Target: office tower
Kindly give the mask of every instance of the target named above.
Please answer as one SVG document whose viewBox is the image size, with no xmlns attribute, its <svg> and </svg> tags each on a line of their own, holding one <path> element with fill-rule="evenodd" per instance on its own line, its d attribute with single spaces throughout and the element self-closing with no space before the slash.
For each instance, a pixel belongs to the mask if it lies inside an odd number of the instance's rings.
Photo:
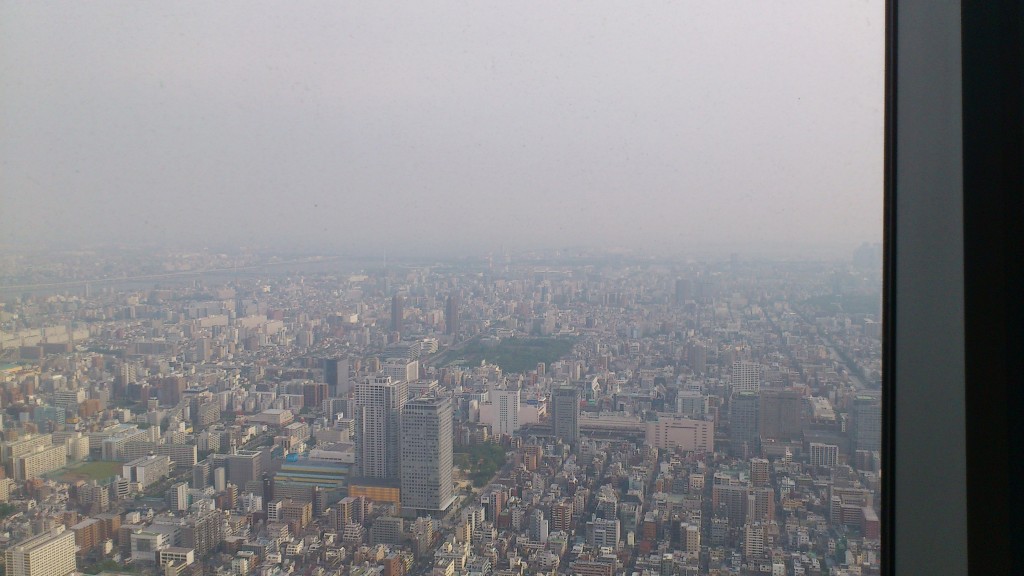
<svg viewBox="0 0 1024 576">
<path fill-rule="evenodd" d="M 579 389 L 571 387 L 558 387 L 552 392 L 551 413 L 551 420 L 553 435 L 569 444 L 575 444 L 579 438 L 579 419 L 581 394 Z"/>
<path fill-rule="evenodd" d="M 211 465 L 215 472 L 217 467 L 225 467 L 224 483 L 230 482 L 235 485 L 243 492 L 248 491 L 255 493 L 262 490 L 262 480 L 264 473 L 270 469 L 270 450 L 239 450 L 232 454 L 214 454 L 210 455 Z"/>
<path fill-rule="evenodd" d="M 761 437 L 778 440 L 795 440 L 799 438 L 802 432 L 802 419 L 803 395 L 797 390 L 761 390 L 760 395 L 760 421 L 759 428 Z"/>
<path fill-rule="evenodd" d="M 691 342 L 687 348 L 687 356 L 690 368 L 697 374 L 704 374 L 707 370 L 707 350 L 704 344 L 700 342 Z"/>
<path fill-rule="evenodd" d="M 392 299 L 391 304 L 391 314 L 390 331 L 400 333 L 402 328 L 403 314 L 403 298 L 400 294 L 395 294 Z"/>
<path fill-rule="evenodd" d="M 349 378 L 349 360 L 346 358 L 333 358 L 329 359 L 325 359 L 323 365 L 324 375 L 324 379 L 328 386 L 328 392 L 331 397 L 338 398 L 345 398 L 351 390 Z"/>
<path fill-rule="evenodd" d="M 744 458 L 753 453 L 757 453 L 759 442 L 759 418 L 760 398 L 757 392 L 751 391 L 733 393 L 730 404 L 731 408 L 730 419 L 730 441 L 733 455 Z"/>
<path fill-rule="evenodd" d="M 408 383 L 403 380 L 396 381 L 384 376 L 368 377 L 355 387 L 354 408 L 356 435 L 356 458 L 357 470 L 364 477 L 395 480 L 400 478 L 401 453 L 400 448 L 400 426 L 401 414 L 408 397 Z"/>
<path fill-rule="evenodd" d="M 750 391 L 759 392 L 761 383 L 761 365 L 751 362 L 737 361 L 732 364 L 730 383 L 732 392 Z"/>
<path fill-rule="evenodd" d="M 851 414 L 850 430 L 852 451 L 861 450 L 879 450 L 881 443 L 881 402 L 878 397 L 867 395 L 859 395 L 854 398 Z"/>
<path fill-rule="evenodd" d="M 815 443 L 813 442 L 809 444 L 809 462 L 811 466 L 818 466 L 833 467 L 838 464 L 839 447 L 836 445 L 832 445 L 821 443 Z"/>
<path fill-rule="evenodd" d="M 676 400 L 676 413 L 692 417 L 702 418 L 710 413 L 710 396 L 697 391 L 689 390 L 681 390 L 677 393 Z"/>
<path fill-rule="evenodd" d="M 447 297 L 445 312 L 445 333 L 448 335 L 457 336 L 460 328 L 459 323 L 459 298 L 457 294 L 452 294 Z"/>
<path fill-rule="evenodd" d="M 384 376 L 390 377 L 394 381 L 403 380 L 407 382 L 414 382 L 419 380 L 419 360 L 410 360 L 406 358 L 387 358 L 383 363 L 381 367 Z"/>
<path fill-rule="evenodd" d="M 65 576 L 77 570 L 75 533 L 65 529 L 62 524 L 43 533 L 33 536 L 8 548 L 5 553 L 6 576 Z"/>
<path fill-rule="evenodd" d="M 610 547 L 618 549 L 620 537 L 620 523 L 618 519 L 604 519 L 593 516 L 591 520 L 586 523 L 586 540 L 589 545 L 596 547 Z"/>
<path fill-rule="evenodd" d="M 519 429 L 520 389 L 516 386 L 515 389 L 491 389 L 488 394 L 491 401 L 480 404 L 480 423 L 492 426 L 491 430 L 494 435 L 513 435 L 515 431 Z"/>
<path fill-rule="evenodd" d="M 401 503 L 403 508 L 421 511 L 442 511 L 447 509 L 454 499 L 452 471 L 453 462 L 452 407 L 447 398 L 425 397 L 409 401 L 402 412 L 401 426 Z"/>
</svg>

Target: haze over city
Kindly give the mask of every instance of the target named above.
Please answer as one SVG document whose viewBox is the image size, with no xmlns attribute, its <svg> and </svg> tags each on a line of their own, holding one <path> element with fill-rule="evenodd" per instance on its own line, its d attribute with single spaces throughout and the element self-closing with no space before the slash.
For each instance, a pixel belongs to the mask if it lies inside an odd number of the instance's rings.
<svg viewBox="0 0 1024 576">
<path fill-rule="evenodd" d="M 860 244 L 881 240 L 883 13 L 882 2 L 805 3 L 717 2 L 648 3 L 440 2 L 387 5 L 354 2 L 258 3 L 17 2 L 0 5 L 0 75 L 5 79 L 0 114 L 0 246 L 25 247 L 132 244 L 229 247 L 250 246 L 359 253 L 434 254 L 581 246 L 676 254 L 689 251 L 826 252 L 847 256 Z"/>
</svg>

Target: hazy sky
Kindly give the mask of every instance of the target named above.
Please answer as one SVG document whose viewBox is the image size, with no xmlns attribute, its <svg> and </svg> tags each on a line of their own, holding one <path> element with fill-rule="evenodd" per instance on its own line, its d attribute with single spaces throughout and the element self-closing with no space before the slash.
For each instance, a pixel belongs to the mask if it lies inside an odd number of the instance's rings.
<svg viewBox="0 0 1024 576">
<path fill-rule="evenodd" d="M 73 242 L 153 242 L 187 246 L 286 245 L 355 251 L 477 251 L 534 246 L 621 246 L 673 252 L 710 247 L 849 246 L 882 239 L 883 1 L 477 2 L 133 2 L 3 2 L 0 6 L 0 243 L 20 244 L 57 239 Z"/>
</svg>

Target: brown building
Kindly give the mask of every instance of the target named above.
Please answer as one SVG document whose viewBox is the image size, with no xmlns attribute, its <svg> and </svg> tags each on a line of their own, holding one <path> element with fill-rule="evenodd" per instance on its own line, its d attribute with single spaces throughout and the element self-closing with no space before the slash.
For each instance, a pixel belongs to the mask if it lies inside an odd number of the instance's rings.
<svg viewBox="0 0 1024 576">
<path fill-rule="evenodd" d="M 803 395 L 797 390 L 786 389 L 784 390 L 762 390 L 760 394 L 760 435 L 762 439 L 787 440 L 795 440 L 800 438 L 802 431 Z"/>
<path fill-rule="evenodd" d="M 104 539 L 104 523 L 96 518 L 88 518 L 70 527 L 75 535 L 75 544 L 78 550 L 78 554 L 83 556 L 101 545 Z"/>
</svg>

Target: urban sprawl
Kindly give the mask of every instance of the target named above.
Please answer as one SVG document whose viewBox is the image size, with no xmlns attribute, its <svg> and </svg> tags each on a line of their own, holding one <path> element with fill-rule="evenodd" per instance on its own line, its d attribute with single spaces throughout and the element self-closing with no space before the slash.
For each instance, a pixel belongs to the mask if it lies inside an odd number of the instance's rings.
<svg viewBox="0 0 1024 576">
<path fill-rule="evenodd" d="M 127 575 L 338 576 L 712 575 L 843 576 L 879 574 L 881 279 L 878 245 L 864 245 L 843 260 L 657 259 L 621 254 L 528 254 L 432 261 L 367 262 L 210 253 L 69 252 L 45 255 L 5 255 L 0 272 L 0 547 L 6 576 Z"/>
</svg>

